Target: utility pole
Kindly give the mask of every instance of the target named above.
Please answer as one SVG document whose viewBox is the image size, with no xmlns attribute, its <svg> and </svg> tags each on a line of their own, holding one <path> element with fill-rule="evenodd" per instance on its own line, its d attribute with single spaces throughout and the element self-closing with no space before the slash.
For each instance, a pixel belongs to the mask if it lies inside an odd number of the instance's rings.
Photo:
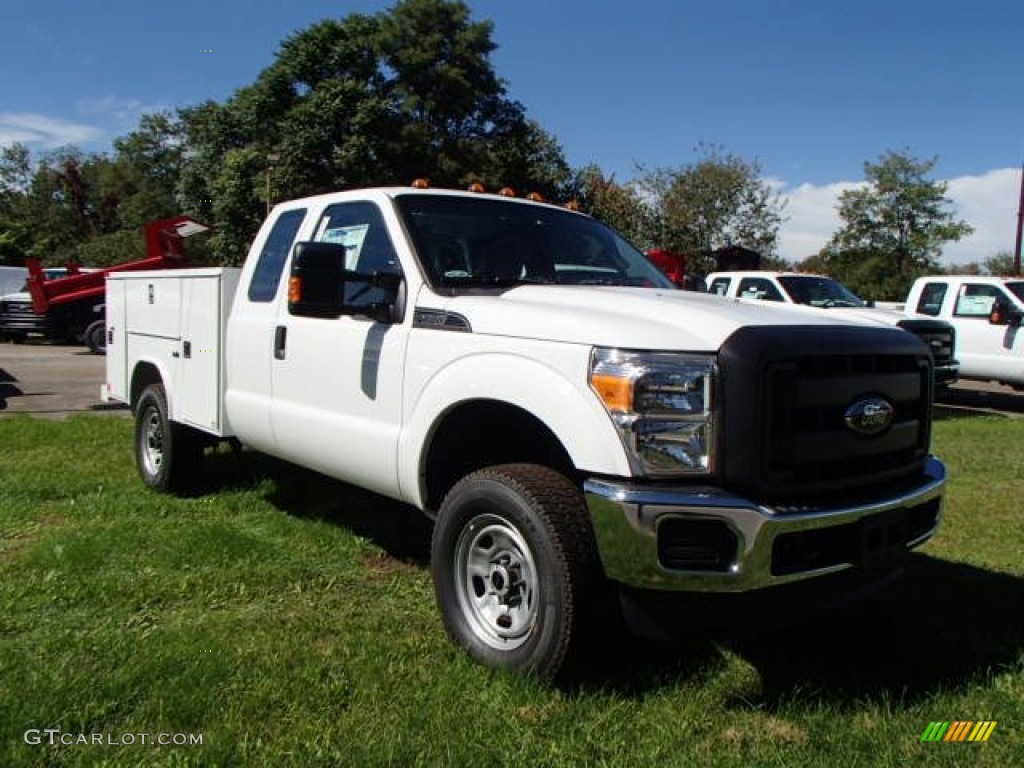
<svg viewBox="0 0 1024 768">
<path fill-rule="evenodd" d="M 1021 271 L 1022 232 L 1024 234 L 1024 163 L 1022 163 L 1020 198 L 1019 202 L 1014 257 L 1014 276 L 1021 276 Z"/>
</svg>

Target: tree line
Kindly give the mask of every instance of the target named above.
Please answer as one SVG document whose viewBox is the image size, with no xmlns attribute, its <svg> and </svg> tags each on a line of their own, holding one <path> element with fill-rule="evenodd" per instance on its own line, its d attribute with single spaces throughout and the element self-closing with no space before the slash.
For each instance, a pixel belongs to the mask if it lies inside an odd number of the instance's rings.
<svg viewBox="0 0 1024 768">
<path fill-rule="evenodd" d="M 675 168 L 637 168 L 637 178 L 622 183 L 595 165 L 571 169 L 558 142 L 513 99 L 493 66 L 493 23 L 474 20 L 463 0 L 402 0 L 387 11 L 321 21 L 283 40 L 272 64 L 223 103 L 208 101 L 172 112 L 144 115 L 134 131 L 115 140 L 110 153 L 86 153 L 68 147 L 34 158 L 23 143 L 0 149 L 0 263 L 18 264 L 28 255 L 49 262 L 106 266 L 142 256 L 141 227 L 152 220 L 186 213 L 214 228 L 197 250 L 204 263 L 238 264 L 273 201 L 355 187 L 404 184 L 423 176 L 435 186 L 461 188 L 478 181 L 490 189 L 508 186 L 556 201 L 576 200 L 583 210 L 617 228 L 642 249 L 659 248 L 688 254 L 692 271 L 701 275 L 713 268 L 710 253 L 733 244 L 759 251 L 768 266 L 811 268 L 831 274 L 871 298 L 900 298 L 916 275 L 940 272 L 941 246 L 971 233 L 970 225 L 953 217 L 944 183 L 927 179 L 936 162 L 893 150 L 865 166 L 865 184 L 842 194 L 838 207 L 842 225 L 822 252 L 794 265 L 778 255 L 778 232 L 785 215 L 785 199 L 762 178 L 760 165 L 712 144 L 696 147 L 694 160 Z M 979 272 L 997 265 L 973 265 Z"/>
</svg>

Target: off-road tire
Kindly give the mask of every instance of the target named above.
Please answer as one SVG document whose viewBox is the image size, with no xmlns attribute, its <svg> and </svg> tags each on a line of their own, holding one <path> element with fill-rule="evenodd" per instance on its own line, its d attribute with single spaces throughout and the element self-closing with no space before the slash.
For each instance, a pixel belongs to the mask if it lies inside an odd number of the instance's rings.
<svg viewBox="0 0 1024 768">
<path fill-rule="evenodd" d="M 443 501 L 432 538 L 431 565 L 436 597 L 449 636 L 473 657 L 487 666 L 506 668 L 547 679 L 559 678 L 588 645 L 603 643 L 591 629 L 600 624 L 588 620 L 588 613 L 608 605 L 603 599 L 606 587 L 582 493 L 569 479 L 549 468 L 527 464 L 511 464 L 485 468 L 468 475 L 454 486 Z M 618 628 L 617 620 L 607 626 Z"/>
</svg>

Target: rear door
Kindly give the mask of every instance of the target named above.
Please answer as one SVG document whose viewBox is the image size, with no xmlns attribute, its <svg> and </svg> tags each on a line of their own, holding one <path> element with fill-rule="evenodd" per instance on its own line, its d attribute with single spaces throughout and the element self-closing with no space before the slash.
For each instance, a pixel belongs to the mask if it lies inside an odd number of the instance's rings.
<svg viewBox="0 0 1024 768">
<path fill-rule="evenodd" d="M 287 280 L 284 274 L 289 253 L 304 223 L 308 211 L 304 206 L 280 211 L 258 235 L 259 253 L 252 271 L 244 276 L 233 303 L 229 322 L 226 356 L 227 363 L 225 401 L 232 429 L 244 442 L 262 451 L 273 453 L 277 450 L 270 415 L 272 393 L 271 378 L 274 349 L 274 333 L 279 294 L 287 290 Z"/>
</svg>

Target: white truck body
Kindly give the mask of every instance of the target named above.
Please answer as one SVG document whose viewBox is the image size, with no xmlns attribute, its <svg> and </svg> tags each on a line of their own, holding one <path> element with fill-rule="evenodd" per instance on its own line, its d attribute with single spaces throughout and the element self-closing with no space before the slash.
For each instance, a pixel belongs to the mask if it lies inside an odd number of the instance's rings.
<svg viewBox="0 0 1024 768">
<path fill-rule="evenodd" d="M 191 482 L 204 444 L 225 438 L 411 504 L 436 518 L 432 562 L 439 606 L 451 636 L 484 663 L 554 676 L 586 630 L 581 627 L 598 583 L 662 590 L 743 591 L 822 576 L 887 560 L 925 542 L 938 528 L 946 470 L 929 452 L 932 364 L 929 352 L 913 335 L 793 309 L 677 291 L 641 254 L 591 218 L 546 204 L 468 193 L 389 188 L 337 193 L 278 204 L 259 231 L 242 270 L 220 269 L 112 275 L 108 281 L 107 399 L 128 402 L 136 412 L 136 454 L 143 481 L 165 491 Z"/>
<path fill-rule="evenodd" d="M 911 287 L 906 304 L 906 310 L 919 316 L 944 320 L 955 327 L 957 335 L 957 353 L 961 363 L 961 376 L 966 379 L 999 382 L 1024 391 L 1024 331 L 1021 327 L 1021 318 L 1024 313 L 1024 279 L 965 275 L 943 275 L 918 278 Z M 992 322 L 992 311 L 1000 307 L 1004 310 L 995 318 L 999 322 Z"/>
<path fill-rule="evenodd" d="M 809 311 L 824 312 L 831 316 L 859 323 L 901 328 L 918 336 L 932 350 L 936 385 L 945 386 L 954 383 L 959 375 L 959 362 L 957 358 L 957 337 L 953 326 L 939 318 L 928 319 L 916 318 L 902 309 L 902 305 L 869 305 L 836 280 L 827 276 L 798 272 L 760 271 L 711 272 L 707 277 L 708 292 L 719 296 L 747 301 L 766 301 L 806 307 Z"/>
</svg>

